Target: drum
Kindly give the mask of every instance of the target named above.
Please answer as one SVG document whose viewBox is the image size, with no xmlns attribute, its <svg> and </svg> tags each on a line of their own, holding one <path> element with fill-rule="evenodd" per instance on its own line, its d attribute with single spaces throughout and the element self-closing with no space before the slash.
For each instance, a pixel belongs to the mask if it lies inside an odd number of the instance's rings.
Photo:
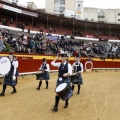
<svg viewBox="0 0 120 120">
<path fill-rule="evenodd" d="M 9 58 L 5 57 L 1 57 L 3 58 L 0 58 L 0 73 L 1 75 L 5 75 L 8 74 L 11 68 L 11 60 L 10 62 Z"/>
<path fill-rule="evenodd" d="M 76 75 L 71 75 L 70 77 L 70 81 L 73 83 L 77 83 L 79 78 L 78 75 L 74 74 Z"/>
<path fill-rule="evenodd" d="M 36 80 L 44 80 L 44 78 L 43 73 L 40 73 L 36 74 Z"/>
<path fill-rule="evenodd" d="M 68 83 L 63 83 L 59 85 L 56 89 L 56 93 L 60 95 L 58 96 L 60 96 L 62 100 L 65 100 L 71 97 L 72 95 L 72 90 L 70 90 L 70 89 L 67 84 Z"/>
</svg>

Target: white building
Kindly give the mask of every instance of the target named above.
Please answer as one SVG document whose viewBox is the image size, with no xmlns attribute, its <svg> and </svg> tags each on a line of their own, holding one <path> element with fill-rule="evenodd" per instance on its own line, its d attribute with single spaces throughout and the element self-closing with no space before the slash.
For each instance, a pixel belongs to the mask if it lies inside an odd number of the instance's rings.
<svg viewBox="0 0 120 120">
<path fill-rule="evenodd" d="M 78 19 L 82 19 L 83 17 L 83 13 L 82 15 L 83 11 L 83 4 L 84 0 L 46 0 L 46 4 L 45 9 L 46 12 L 52 13 L 60 15 L 63 15 L 67 17 L 74 17 Z"/>
<path fill-rule="evenodd" d="M 83 19 L 86 20 L 91 21 L 106 22 L 116 24 L 120 24 L 120 9 L 100 9 L 96 8 L 84 7 L 83 12 Z"/>
</svg>

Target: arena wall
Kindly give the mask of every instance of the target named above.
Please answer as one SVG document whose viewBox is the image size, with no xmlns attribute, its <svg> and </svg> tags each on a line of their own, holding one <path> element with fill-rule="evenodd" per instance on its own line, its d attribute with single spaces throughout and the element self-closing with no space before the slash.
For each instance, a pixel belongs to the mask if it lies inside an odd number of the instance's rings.
<svg viewBox="0 0 120 120">
<path fill-rule="evenodd" d="M 51 66 L 51 62 L 56 56 L 39 55 L 34 55 L 22 54 L 13 54 L 16 55 L 18 58 L 19 63 L 19 67 L 18 69 L 20 73 L 33 72 L 38 71 L 39 68 L 42 62 L 42 59 L 45 58 L 47 59 L 47 61 L 50 65 L 50 69 L 53 70 L 58 70 L 56 69 L 58 68 Z M 97 69 L 120 69 L 120 59 L 113 59 L 115 60 L 109 59 L 102 60 L 99 58 L 94 58 L 91 60 L 87 59 L 89 58 L 83 58 L 82 56 L 81 61 L 82 62 L 84 66 L 84 70 L 87 71 Z M 70 63 L 72 64 L 75 60 L 75 58 L 74 57 L 70 57 L 69 60 Z M 0 55 L 1 56 L 6 56 L 9 54 L 3 54 L 5 53 L 1 54 Z"/>
</svg>

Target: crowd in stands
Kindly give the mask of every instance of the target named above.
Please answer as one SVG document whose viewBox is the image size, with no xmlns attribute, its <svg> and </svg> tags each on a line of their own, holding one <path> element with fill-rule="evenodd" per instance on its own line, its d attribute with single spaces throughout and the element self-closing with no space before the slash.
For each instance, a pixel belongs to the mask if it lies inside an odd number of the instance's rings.
<svg viewBox="0 0 120 120">
<path fill-rule="evenodd" d="M 95 32 L 97 31 L 93 32 L 86 32 L 88 33 L 79 31 L 76 31 L 72 32 L 72 34 L 73 36 L 86 37 L 98 38 L 98 39 L 106 41 L 109 39 L 115 39 L 120 40 L 120 34 L 119 33 L 115 33 L 101 32 Z"/>
<path fill-rule="evenodd" d="M 10 31 L 6 29 L 3 29 L 0 33 L 0 53 L 1 51 L 8 52 L 27 53 L 30 54 L 49 54 L 53 55 L 54 54 L 58 54 L 63 51 L 67 53 L 67 54 L 71 56 L 75 56 L 78 54 L 79 54 L 84 57 L 97 57 L 102 59 L 109 58 L 120 58 L 120 44 L 118 43 L 100 42 L 93 42 L 89 41 L 77 40 L 69 38 L 69 39 L 65 37 L 53 36 L 56 39 L 52 40 L 48 37 L 53 35 L 49 34 L 46 35 L 46 34 L 42 32 L 37 33 L 37 34 L 19 33 L 15 33 Z"/>
</svg>

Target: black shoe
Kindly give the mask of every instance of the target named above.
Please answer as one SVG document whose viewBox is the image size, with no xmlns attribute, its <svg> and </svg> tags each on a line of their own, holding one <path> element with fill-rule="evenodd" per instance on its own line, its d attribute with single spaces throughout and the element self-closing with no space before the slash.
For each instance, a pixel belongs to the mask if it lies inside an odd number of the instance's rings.
<svg viewBox="0 0 120 120">
<path fill-rule="evenodd" d="M 44 89 L 48 89 L 48 85 L 47 87 Z"/>
<path fill-rule="evenodd" d="M 77 92 L 77 95 L 81 94 L 79 93 L 81 92 Z"/>
<path fill-rule="evenodd" d="M 35 88 L 38 90 L 40 90 L 40 88 Z"/>
<path fill-rule="evenodd" d="M 0 96 L 5 96 L 4 93 L 0 93 Z"/>
<path fill-rule="evenodd" d="M 68 108 L 68 104 L 65 104 L 64 108 Z"/>
<path fill-rule="evenodd" d="M 14 94 L 18 91 L 14 90 L 10 93 L 13 94 Z"/>
<path fill-rule="evenodd" d="M 51 109 L 53 112 L 57 112 L 58 110 L 58 108 L 54 107 L 55 108 Z"/>
</svg>

